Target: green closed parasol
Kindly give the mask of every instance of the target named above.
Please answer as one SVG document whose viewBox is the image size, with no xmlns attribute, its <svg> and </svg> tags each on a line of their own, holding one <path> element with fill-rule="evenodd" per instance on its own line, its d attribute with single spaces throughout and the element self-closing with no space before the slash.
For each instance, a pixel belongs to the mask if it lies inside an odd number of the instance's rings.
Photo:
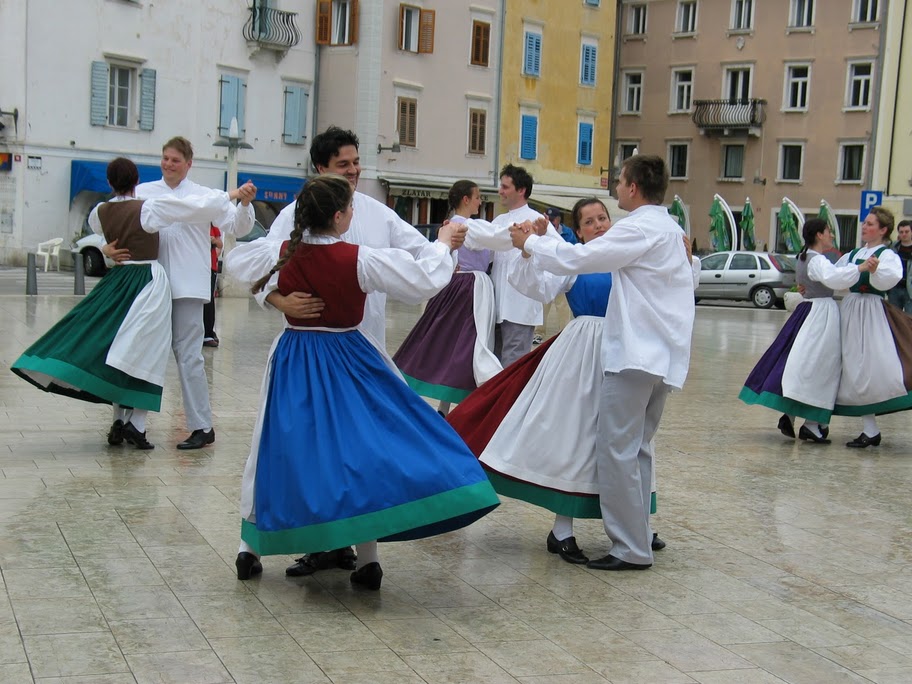
<svg viewBox="0 0 912 684">
<path fill-rule="evenodd" d="M 787 200 L 783 200 L 779 213 L 778 212 L 780 234 L 785 244 L 787 253 L 796 253 L 800 251 L 801 247 L 801 238 L 799 234 L 796 218 Z"/>
<path fill-rule="evenodd" d="M 726 251 L 731 249 L 731 243 L 729 231 L 726 224 L 726 217 L 718 196 L 714 201 L 709 212 L 711 221 L 710 226 L 710 240 L 713 251 Z"/>
<path fill-rule="evenodd" d="M 669 214 L 675 218 L 679 224 L 681 228 L 687 231 L 687 222 L 686 211 L 680 196 L 675 195 L 673 202 L 668 210 Z"/>
<path fill-rule="evenodd" d="M 740 224 L 742 249 L 752 251 L 756 249 L 754 214 L 749 197 L 745 202 L 742 212 Z"/>
</svg>

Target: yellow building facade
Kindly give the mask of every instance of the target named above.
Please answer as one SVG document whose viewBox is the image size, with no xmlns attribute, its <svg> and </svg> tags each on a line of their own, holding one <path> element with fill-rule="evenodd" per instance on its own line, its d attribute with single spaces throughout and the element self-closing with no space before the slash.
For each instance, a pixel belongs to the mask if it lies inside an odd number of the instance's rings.
<svg viewBox="0 0 912 684">
<path fill-rule="evenodd" d="M 498 149 L 501 165 L 511 163 L 527 168 L 535 180 L 532 201 L 538 205 L 554 205 L 569 209 L 578 197 L 594 195 L 607 198 L 611 143 L 613 87 L 615 59 L 616 2 L 607 0 L 506 0 L 501 72 L 501 112 Z"/>
</svg>

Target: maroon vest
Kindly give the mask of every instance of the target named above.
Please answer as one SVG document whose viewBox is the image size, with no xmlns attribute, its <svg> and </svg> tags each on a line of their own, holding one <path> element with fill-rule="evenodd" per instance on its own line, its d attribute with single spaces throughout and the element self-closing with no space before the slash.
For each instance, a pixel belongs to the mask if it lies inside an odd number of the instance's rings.
<svg viewBox="0 0 912 684">
<path fill-rule="evenodd" d="M 363 319 L 366 294 L 361 290 L 357 276 L 358 246 L 342 242 L 325 245 L 302 243 L 297 247 L 292 257 L 279 271 L 278 290 L 284 296 L 296 291 L 309 293 L 325 301 L 325 307 L 319 318 L 302 320 L 286 317 L 290 325 L 304 327 L 349 328 L 357 326 Z M 286 240 L 281 249 L 283 255 L 289 244 Z"/>
</svg>

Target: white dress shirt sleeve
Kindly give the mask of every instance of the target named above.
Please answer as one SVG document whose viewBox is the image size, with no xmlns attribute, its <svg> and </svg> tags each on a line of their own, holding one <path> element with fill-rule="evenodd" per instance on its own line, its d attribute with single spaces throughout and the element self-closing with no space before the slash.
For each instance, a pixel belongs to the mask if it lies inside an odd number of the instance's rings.
<svg viewBox="0 0 912 684">
<path fill-rule="evenodd" d="M 536 269 L 532 258 L 520 258 L 510 265 L 510 269 L 508 273 L 508 283 L 523 295 L 537 301 L 544 303 L 549 303 L 562 293 L 566 292 L 572 287 L 576 280 L 576 276 L 561 276 Z"/>
<path fill-rule="evenodd" d="M 509 232 L 510 224 L 500 225 L 480 219 L 468 219 L 464 224 L 468 229 L 464 245 L 469 249 L 477 251 L 483 249 L 488 249 L 496 251 L 507 251 L 513 248 Z"/>
<path fill-rule="evenodd" d="M 532 234 L 527 240 L 524 248 L 526 252 L 532 254 L 536 268 L 560 275 L 613 272 L 639 258 L 650 249 L 650 242 L 642 231 L 633 226 L 623 226 L 616 224 L 610 231 L 590 242 L 583 244 L 571 244 L 561 240 L 554 240 Z"/>
<path fill-rule="evenodd" d="M 880 254 L 879 259 L 879 263 L 876 271 L 870 274 L 870 284 L 876 289 L 884 292 L 896 286 L 902 278 L 902 263 L 900 257 L 891 249 L 887 249 Z"/>
<path fill-rule="evenodd" d="M 249 289 L 255 282 L 271 270 L 279 259 L 282 241 L 269 240 L 265 237 L 246 243 L 240 243 L 224 257 L 224 266 L 226 273 L 243 284 Z M 278 277 L 275 273 L 265 288 L 260 292 L 253 295 L 262 308 L 273 308 L 265 302 L 266 296 L 277 288 Z"/>
<path fill-rule="evenodd" d="M 821 283 L 832 290 L 844 290 L 849 288 L 859 280 L 860 274 L 855 264 L 833 265 L 823 254 L 818 254 L 809 260 L 807 271 L 808 276 L 811 280 Z"/>
<path fill-rule="evenodd" d="M 393 298 L 406 303 L 417 304 L 435 295 L 450 282 L 456 262 L 448 247 L 441 242 L 430 243 L 434 253 L 430 256 L 417 259 L 404 250 L 392 248 L 372 248 L 365 246 L 359 246 L 357 269 L 359 284 L 365 293 L 384 292 Z"/>
<path fill-rule="evenodd" d="M 692 256 L 691 259 L 692 265 L 693 285 L 695 291 L 699 285 L 702 266 L 701 260 L 697 256 Z"/>
<path fill-rule="evenodd" d="M 100 220 L 98 216 L 98 209 L 101 205 L 99 202 L 92 210 L 88 218 L 88 223 L 93 232 L 100 235 L 103 235 L 103 231 Z"/>
<path fill-rule="evenodd" d="M 221 223 L 215 220 L 211 221 L 221 230 L 223 234 L 232 234 L 238 237 L 242 237 L 250 232 L 254 225 L 255 215 L 252 203 L 245 206 L 240 202 L 235 206 L 231 206 L 226 211 L 221 218 Z"/>
<path fill-rule="evenodd" d="M 439 252 L 433 245 L 442 243 L 432 243 L 414 227 L 405 221 L 391 210 L 386 212 L 386 220 L 388 225 L 390 238 L 390 246 L 407 252 L 417 259 L 435 256 Z"/>
<path fill-rule="evenodd" d="M 145 200 L 142 206 L 140 219 L 143 228 L 146 232 L 153 233 L 174 224 L 186 224 L 217 223 L 217 219 L 232 209 L 228 194 L 222 191 L 213 191 L 203 195 L 192 195 L 182 199 L 174 196 L 167 196 L 154 199 Z"/>
</svg>

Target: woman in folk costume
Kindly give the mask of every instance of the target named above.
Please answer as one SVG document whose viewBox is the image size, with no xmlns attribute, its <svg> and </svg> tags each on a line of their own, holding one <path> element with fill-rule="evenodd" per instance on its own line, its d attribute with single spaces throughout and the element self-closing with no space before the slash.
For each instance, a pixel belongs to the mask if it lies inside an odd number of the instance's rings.
<svg viewBox="0 0 912 684">
<path fill-rule="evenodd" d="M 573 518 L 602 518 L 595 469 L 595 448 L 600 390 L 603 374 L 600 353 L 602 332 L 612 281 L 610 273 L 561 277 L 536 270 L 531 259 L 520 259 L 509 275 L 509 283 L 528 298 L 549 302 L 564 291 L 574 316 L 569 325 L 469 396 L 447 418 L 482 463 L 495 489 L 501 494 L 541 506 L 557 514 L 546 544 L 547 550 L 576 565 L 589 562 L 573 535 Z M 583 244 L 603 235 L 612 225 L 606 208 L 600 200 L 593 198 L 578 201 L 572 210 L 574 229 Z M 653 549 L 664 549 L 665 543 L 654 534 Z"/>
<path fill-rule="evenodd" d="M 867 259 L 858 264 L 835 266 L 822 254 L 833 248 L 833 237 L 827 221 L 815 218 L 807 221 L 803 227 L 804 246 L 797 258 L 797 281 L 804 289 L 805 300 L 795 310 L 771 345 L 748 376 L 738 398 L 749 404 L 758 404 L 783 412 L 778 424 L 779 430 L 788 437 L 795 438 L 794 421 L 796 416 L 806 418 L 797 435 L 800 439 L 815 443 L 828 443 L 829 424 L 835 403 L 842 370 L 842 354 L 839 306 L 833 298 L 834 291 L 848 288 L 875 268 L 875 260 Z"/>
<path fill-rule="evenodd" d="M 842 344 L 842 374 L 837 394 L 834 415 L 859 416 L 863 418 L 863 432 L 845 445 L 852 448 L 864 448 L 881 444 L 881 436 L 875 415 L 912 409 L 912 318 L 885 300 L 886 292 L 902 278 L 902 265 L 899 257 L 889 246 L 894 223 L 893 213 L 881 207 L 874 207 L 861 225 L 863 246 L 845 255 L 837 262 L 837 266 L 863 263 L 869 260 L 874 264 L 870 273 L 863 273 L 840 304 Z"/>
<path fill-rule="evenodd" d="M 474 389 L 501 371 L 502 367 L 493 352 L 494 338 L 494 288 L 487 271 L 492 255 L 491 249 L 471 250 L 464 246 L 458 249 L 458 270 L 447 287 L 429 301 L 425 311 L 392 359 L 411 387 L 421 395 L 440 400 L 440 413 L 447 414 L 451 403 L 459 403 Z M 449 203 L 454 212 L 450 222 L 463 223 L 478 212 L 481 204 L 480 188 L 473 181 L 463 180 L 456 182 L 449 191 Z"/>
<path fill-rule="evenodd" d="M 352 584 L 379 590 L 382 577 L 376 542 L 418 539 L 460 528 L 490 512 L 499 502 L 483 471 L 457 434 L 397 375 L 391 360 L 356 329 L 363 316 L 366 293 L 379 290 L 411 304 L 438 293 L 449 281 L 455 264 L 451 251 L 452 227 L 443 226 L 433 255 L 418 260 L 402 250 L 369 248 L 341 241 L 352 220 L 352 187 L 345 178 L 329 173 L 309 180 L 298 197 L 292 238 L 274 251 L 279 262 L 253 288 L 256 293 L 275 277 L 280 292 L 307 291 L 324 300 L 325 306 L 319 318 L 304 320 L 286 319 L 286 330 L 277 337 L 270 352 L 262 390 L 262 402 L 243 479 L 241 497 L 242 541 L 236 563 L 239 580 L 263 571 L 258 556 L 322 551 L 357 544 L 358 567 L 351 575 Z"/>
<path fill-rule="evenodd" d="M 146 412 L 160 410 L 163 383 L 171 344 L 171 296 L 167 276 L 158 261 L 159 230 L 176 222 L 210 221 L 229 208 L 229 201 L 238 197 L 238 191 L 182 199 L 171 197 L 137 201 L 133 196 L 139 177 L 136 165 L 126 158 L 117 158 L 107 166 L 107 178 L 115 197 L 98 207 L 97 220 L 89 221 L 96 233 L 103 234 L 107 242 L 130 250 L 131 259 L 110 270 L 84 299 L 24 353 L 12 366 L 13 372 L 43 390 L 91 402 L 113 404 L 114 420 L 107 437 L 109 445 L 127 442 L 142 450 L 155 448 L 145 437 Z"/>
</svg>

